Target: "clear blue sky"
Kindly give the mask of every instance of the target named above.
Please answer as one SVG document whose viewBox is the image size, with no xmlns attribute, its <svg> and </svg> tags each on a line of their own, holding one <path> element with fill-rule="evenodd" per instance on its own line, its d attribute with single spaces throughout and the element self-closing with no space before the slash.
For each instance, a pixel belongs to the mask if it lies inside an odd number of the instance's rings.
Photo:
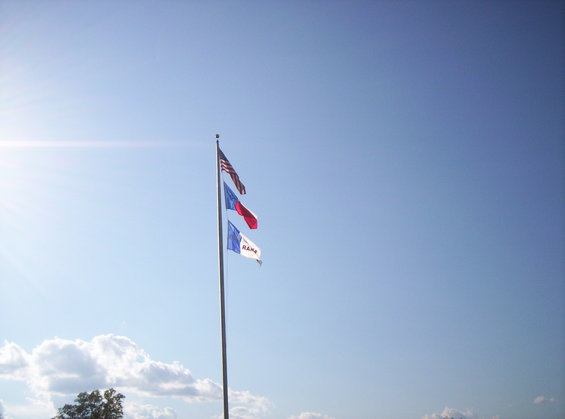
<svg viewBox="0 0 565 419">
<path fill-rule="evenodd" d="M 251 232 L 233 211 L 229 218 L 263 250 L 264 266 L 230 252 L 227 256 L 228 356 L 233 419 L 438 419 L 442 414 L 469 419 L 556 419 L 565 417 L 564 71 L 565 3 L 557 1 L 128 1 L 0 0 L 0 410 L 7 419 L 44 419 L 79 392 L 114 386 L 126 395 L 128 419 L 199 419 L 216 417 L 222 413 L 216 219 L 214 135 L 220 132 L 222 147 L 248 189 L 242 201 L 259 216 L 259 229 Z"/>
</svg>

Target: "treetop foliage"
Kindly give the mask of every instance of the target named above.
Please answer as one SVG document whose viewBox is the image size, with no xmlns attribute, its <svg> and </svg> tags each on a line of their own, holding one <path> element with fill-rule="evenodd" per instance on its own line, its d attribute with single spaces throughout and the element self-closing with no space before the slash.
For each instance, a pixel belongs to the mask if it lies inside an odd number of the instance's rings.
<svg viewBox="0 0 565 419">
<path fill-rule="evenodd" d="M 123 419 L 123 412 L 122 401 L 126 396 L 116 392 L 112 387 L 104 392 L 103 397 L 99 390 L 95 390 L 90 393 L 84 392 L 79 393 L 75 400 L 75 404 L 67 404 L 63 407 L 58 409 L 58 414 L 52 419 Z"/>
</svg>

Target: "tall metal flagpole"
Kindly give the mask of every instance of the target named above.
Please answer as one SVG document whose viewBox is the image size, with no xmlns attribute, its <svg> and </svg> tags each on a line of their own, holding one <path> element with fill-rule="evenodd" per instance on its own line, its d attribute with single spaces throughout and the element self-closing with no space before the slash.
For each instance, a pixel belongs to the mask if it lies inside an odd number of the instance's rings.
<svg viewBox="0 0 565 419">
<path fill-rule="evenodd" d="M 219 134 L 216 134 L 216 146 L 217 192 L 218 235 L 218 245 L 219 267 L 220 306 L 221 314 L 222 357 L 223 381 L 223 395 L 224 419 L 229 419 L 228 389 L 227 368 L 226 339 L 225 308 L 224 281 L 223 252 L 222 212 L 221 201 L 220 169 L 219 146 Z"/>
</svg>

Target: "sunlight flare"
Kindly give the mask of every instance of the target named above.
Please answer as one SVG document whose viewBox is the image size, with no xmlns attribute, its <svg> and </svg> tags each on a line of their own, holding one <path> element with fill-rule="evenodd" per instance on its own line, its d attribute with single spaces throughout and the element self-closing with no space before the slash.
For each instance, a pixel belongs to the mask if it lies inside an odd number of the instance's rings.
<svg viewBox="0 0 565 419">
<path fill-rule="evenodd" d="M 27 140 L 9 141 L 4 140 L 0 142 L 0 148 L 126 148 L 149 147 L 184 147 L 197 144 L 196 142 L 176 141 L 31 141 Z"/>
</svg>

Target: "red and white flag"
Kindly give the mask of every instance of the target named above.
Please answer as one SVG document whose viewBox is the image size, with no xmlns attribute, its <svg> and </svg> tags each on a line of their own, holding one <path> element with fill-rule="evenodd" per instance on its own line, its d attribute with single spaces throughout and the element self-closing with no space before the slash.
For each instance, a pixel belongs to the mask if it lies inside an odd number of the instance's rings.
<svg viewBox="0 0 565 419">
<path fill-rule="evenodd" d="M 219 156 L 221 169 L 229 174 L 236 187 L 240 194 L 246 194 L 245 186 L 243 184 L 240 180 L 238 175 L 233 167 L 222 151 L 219 149 Z"/>
</svg>

